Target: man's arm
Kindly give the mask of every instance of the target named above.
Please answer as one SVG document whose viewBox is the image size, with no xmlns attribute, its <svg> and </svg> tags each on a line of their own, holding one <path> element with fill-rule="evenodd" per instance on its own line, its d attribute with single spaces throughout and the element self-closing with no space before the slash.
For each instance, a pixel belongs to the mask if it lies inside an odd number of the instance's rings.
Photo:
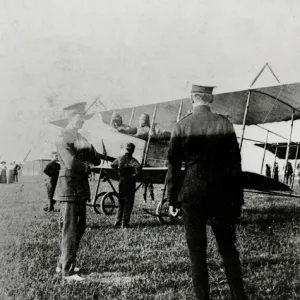
<svg viewBox="0 0 300 300">
<path fill-rule="evenodd" d="M 150 128 L 147 126 L 143 127 L 141 127 L 137 129 L 137 133 L 134 136 L 141 139 L 147 140 L 149 136 Z"/>
<path fill-rule="evenodd" d="M 134 158 L 132 158 L 132 167 L 134 167 L 135 171 L 135 175 L 138 176 L 141 172 L 141 164 Z"/>
<path fill-rule="evenodd" d="M 169 201 L 169 205 L 174 207 L 178 206 L 177 198 L 181 187 L 180 177 L 182 161 L 183 161 L 183 149 L 181 141 L 180 130 L 178 124 L 175 124 L 173 132 L 171 138 L 168 153 L 168 163 L 167 184 L 167 188 Z"/>
<path fill-rule="evenodd" d="M 83 162 L 75 158 L 75 154 L 71 147 L 66 141 L 63 137 L 58 143 L 57 146 L 57 151 L 59 154 L 65 166 L 68 170 L 72 170 L 79 174 L 82 173 L 87 173 L 88 171 L 88 165 Z"/>
<path fill-rule="evenodd" d="M 123 125 L 119 127 L 118 126 L 117 130 L 122 133 L 126 134 L 133 135 L 137 133 L 137 129 L 136 127 L 132 127 Z"/>
<path fill-rule="evenodd" d="M 45 174 L 50 177 L 51 177 L 52 171 L 52 162 L 48 163 L 45 167 L 43 171 L 44 173 Z"/>
<path fill-rule="evenodd" d="M 91 145 L 90 156 L 89 158 L 91 163 L 96 166 L 100 164 L 101 162 L 101 158 L 100 158 L 101 156 L 95 149 L 93 145 Z"/>
<path fill-rule="evenodd" d="M 119 169 L 119 158 L 115 159 L 111 164 L 111 166 L 112 170 L 116 172 L 117 173 Z"/>
<path fill-rule="evenodd" d="M 235 197 L 231 200 L 235 201 L 232 204 L 238 207 L 242 206 L 244 203 L 244 197 L 242 177 L 241 160 L 241 156 L 239 146 L 233 125 L 228 121 L 227 128 L 227 138 L 225 142 L 229 153 L 228 161 L 230 165 L 229 166 L 229 170 L 233 171 L 232 172 L 233 179 L 235 186 Z"/>
</svg>

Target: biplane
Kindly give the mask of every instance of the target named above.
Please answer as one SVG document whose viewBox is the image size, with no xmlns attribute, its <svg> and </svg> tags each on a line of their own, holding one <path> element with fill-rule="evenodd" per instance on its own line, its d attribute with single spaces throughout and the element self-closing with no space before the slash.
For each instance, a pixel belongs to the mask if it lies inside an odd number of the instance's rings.
<svg viewBox="0 0 300 300">
<path fill-rule="evenodd" d="M 117 176 L 110 167 L 110 162 L 123 153 L 127 142 L 135 143 L 136 149 L 134 155 L 142 164 L 143 168 L 140 176 L 138 188 L 143 183 L 156 183 L 164 185 L 162 197 L 154 213 L 145 211 L 157 217 L 162 223 L 177 222 L 177 218 L 171 218 L 167 212 L 168 206 L 165 192 L 166 188 L 167 160 L 168 143 L 150 134 L 146 140 L 137 137 L 119 132 L 110 125 L 113 112 L 117 112 L 122 116 L 123 122 L 129 126 L 138 126 L 138 118 L 142 113 L 151 115 L 151 130 L 157 128 L 162 131 L 172 132 L 172 126 L 193 109 L 189 98 L 114 110 L 109 110 L 91 115 L 84 125 L 83 129 L 88 135 L 89 140 L 101 155 L 103 160 L 101 165 L 94 168 L 100 174 L 95 195 L 92 201 L 92 205 L 97 213 L 99 213 L 99 205 L 105 214 L 112 214 L 118 200 L 118 194 L 110 180 L 117 180 Z M 300 119 L 300 83 L 294 83 L 260 88 L 256 88 L 226 93 L 214 94 L 214 100 L 211 106 L 213 112 L 227 116 L 234 125 L 242 125 L 242 133 L 239 139 L 240 148 L 244 147 L 243 143 L 246 139 L 245 134 L 246 126 L 256 125 L 265 130 L 270 131 L 259 124 L 287 121 L 291 123 L 289 136 L 286 146 L 286 158 L 287 162 L 292 144 L 291 139 L 294 121 Z M 242 180 L 245 191 L 264 193 L 281 196 L 295 196 L 290 186 L 260 174 L 244 171 Z M 111 187 L 112 191 L 101 191 L 101 180 L 106 180 Z M 66 126 L 66 119 L 50 122 L 61 127 Z"/>
</svg>

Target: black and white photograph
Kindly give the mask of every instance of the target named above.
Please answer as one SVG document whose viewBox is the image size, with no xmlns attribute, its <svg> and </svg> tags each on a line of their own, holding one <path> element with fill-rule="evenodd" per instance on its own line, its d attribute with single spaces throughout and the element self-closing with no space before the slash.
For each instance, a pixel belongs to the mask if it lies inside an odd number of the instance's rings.
<svg viewBox="0 0 300 300">
<path fill-rule="evenodd" d="M 0 300 L 289 300 L 300 300 L 300 2 L 295 0 L 230 0 L 226 1 L 180 0 L 50 0 L 0 0 L 0 266 Z"/>
</svg>

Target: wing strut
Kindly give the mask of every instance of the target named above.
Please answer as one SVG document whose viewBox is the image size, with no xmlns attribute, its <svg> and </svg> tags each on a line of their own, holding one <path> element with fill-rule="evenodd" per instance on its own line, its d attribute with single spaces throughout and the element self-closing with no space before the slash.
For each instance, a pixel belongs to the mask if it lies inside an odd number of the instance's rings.
<svg viewBox="0 0 300 300">
<path fill-rule="evenodd" d="M 244 114 L 243 123 L 241 139 L 240 144 L 240 151 L 241 151 L 244 138 L 244 137 L 246 122 L 248 111 L 251 95 L 251 91 L 249 90 L 248 92 L 247 101 Z"/>
<path fill-rule="evenodd" d="M 299 144 L 298 142 L 297 147 L 295 159 L 294 168 L 294 174 L 291 186 L 291 189 L 293 189 L 294 182 L 296 173 L 297 160 L 298 156 Z"/>
<path fill-rule="evenodd" d="M 278 78 L 274 72 L 273 71 L 268 62 L 263 66 L 263 67 L 256 77 L 254 79 L 250 86 L 250 89 L 257 80 L 263 72 L 264 71 L 266 67 L 268 67 L 272 74 L 275 78 L 278 83 L 280 84 L 280 82 Z"/>
<path fill-rule="evenodd" d="M 176 123 L 177 122 L 181 119 L 181 114 L 182 110 L 183 100 L 181 100 L 178 112 L 177 117 Z"/>
<path fill-rule="evenodd" d="M 152 118 L 151 126 L 149 131 L 147 145 L 146 143 L 146 148 L 143 161 L 143 166 L 146 166 L 147 159 L 150 143 L 152 134 L 151 134 L 153 131 L 154 123 L 156 115 L 157 108 L 157 104 L 155 104 L 154 110 Z"/>
<path fill-rule="evenodd" d="M 284 182 L 286 178 L 286 173 L 288 161 L 290 148 L 291 141 L 293 129 L 294 115 L 294 109 L 292 112 L 291 121 L 291 125 L 289 138 L 287 146 L 285 162 L 284 173 Z"/>
<path fill-rule="evenodd" d="M 133 107 L 131 115 L 130 120 L 128 125 L 131 126 L 133 119 L 135 111 L 135 108 Z"/>
</svg>

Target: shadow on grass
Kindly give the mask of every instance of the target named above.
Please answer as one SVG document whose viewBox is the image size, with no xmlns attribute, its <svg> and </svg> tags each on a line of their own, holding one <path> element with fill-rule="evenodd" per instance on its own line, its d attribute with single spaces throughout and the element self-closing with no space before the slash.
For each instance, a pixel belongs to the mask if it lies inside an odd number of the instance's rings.
<svg viewBox="0 0 300 300">
<path fill-rule="evenodd" d="M 244 226 L 254 224 L 260 226 L 267 226 L 276 223 L 291 223 L 300 222 L 300 207 L 296 206 L 291 207 L 291 206 L 288 207 L 275 205 L 268 208 L 260 209 L 262 208 L 252 208 L 244 210 L 244 214 L 242 219 L 240 225 Z"/>
<path fill-rule="evenodd" d="M 179 224 L 162 224 L 157 221 L 149 222 L 145 221 L 145 222 L 132 223 L 128 229 L 137 229 L 152 228 L 167 227 L 171 226 L 170 227 L 181 225 Z M 102 224 L 99 222 L 100 223 L 95 223 L 87 224 L 87 228 L 90 228 L 91 230 L 106 229 L 114 229 L 114 225 L 113 221 L 111 224 Z M 120 229 L 121 228 L 116 228 L 116 230 Z"/>
</svg>

